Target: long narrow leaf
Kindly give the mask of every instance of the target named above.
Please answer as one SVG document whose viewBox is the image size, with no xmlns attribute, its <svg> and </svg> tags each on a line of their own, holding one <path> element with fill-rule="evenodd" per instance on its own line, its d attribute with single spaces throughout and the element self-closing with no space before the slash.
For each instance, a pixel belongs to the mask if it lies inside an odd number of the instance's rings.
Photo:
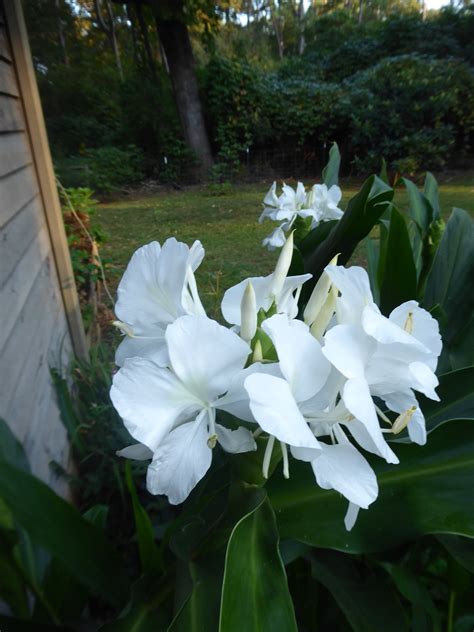
<svg viewBox="0 0 474 632">
<path fill-rule="evenodd" d="M 15 520 L 29 535 L 34 543 L 42 547 L 60 560 L 73 576 L 106 601 L 117 606 L 121 605 L 126 597 L 127 591 L 126 579 L 118 558 L 105 536 L 83 518 L 76 509 L 58 496 L 46 485 L 31 475 L 0 459 L 0 496 L 10 509 Z"/>
<path fill-rule="evenodd" d="M 238 522 L 231 535 L 227 550 L 224 576 L 219 631 L 225 632 L 296 632 L 297 628 L 293 606 L 288 588 L 285 570 L 279 553 L 278 542 L 279 538 L 273 511 L 268 501 L 264 500 L 257 508 Z"/>
<path fill-rule="evenodd" d="M 429 435 L 428 442 L 425 446 L 410 444 L 395 444 L 394 448 L 400 459 L 400 465 L 389 465 L 377 458 L 368 457 L 377 475 L 379 486 L 379 497 L 367 511 L 361 511 L 357 523 L 350 533 L 345 530 L 343 520 L 348 503 L 337 492 L 322 490 L 316 484 L 309 464 L 293 461 L 290 465 L 290 480 L 285 480 L 276 472 L 267 486 L 268 494 L 276 513 L 280 537 L 299 540 L 314 546 L 353 552 L 369 552 L 380 551 L 421 535 L 432 533 L 459 534 L 474 538 L 474 507 L 472 501 L 472 490 L 474 486 L 474 424 L 469 421 L 460 421 L 442 425 Z"/>
</svg>

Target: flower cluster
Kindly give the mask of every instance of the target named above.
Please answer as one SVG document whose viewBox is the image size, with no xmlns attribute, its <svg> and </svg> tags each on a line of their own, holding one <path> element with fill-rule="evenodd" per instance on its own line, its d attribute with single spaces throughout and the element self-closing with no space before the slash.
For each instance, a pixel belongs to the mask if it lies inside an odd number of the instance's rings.
<svg viewBox="0 0 474 632">
<path fill-rule="evenodd" d="M 264 209 L 258 222 L 262 223 L 265 219 L 280 222 L 279 226 L 268 236 L 263 241 L 263 245 L 272 250 L 283 247 L 286 239 L 285 233 L 291 229 L 297 218 L 308 221 L 309 229 L 314 229 L 321 222 L 340 219 L 343 212 L 338 206 L 343 194 L 337 185 L 333 185 L 329 188 L 324 184 L 315 184 L 307 194 L 303 184 L 298 181 L 296 190 L 283 183 L 281 196 L 276 195 L 276 182 L 274 182 L 263 201 Z"/>
<path fill-rule="evenodd" d="M 394 464 L 399 461 L 386 439 L 407 427 L 410 438 L 421 445 L 426 441 L 425 422 L 414 391 L 437 400 L 435 368 L 442 347 L 437 322 L 413 300 L 399 306 L 387 317 L 382 315 L 372 296 L 367 273 L 361 267 L 344 268 L 331 261 L 315 286 L 301 320 L 297 319 L 299 294 L 311 275 L 287 276 L 293 252 L 293 233 L 285 242 L 272 275 L 250 278 L 227 290 L 222 300 L 222 313 L 230 329 L 207 317 L 199 298 L 194 273 L 205 252 L 198 241 L 191 248 L 173 239 L 143 246 L 134 255 L 118 288 L 117 325 L 126 336 L 117 350 L 117 364 L 121 367 L 114 377 L 110 396 L 131 435 L 139 442 L 119 452 L 126 457 L 151 460 L 147 475 L 147 487 L 152 494 L 165 494 L 173 505 L 183 502 L 209 469 L 216 444 L 229 454 L 256 450 L 256 435 L 268 438 L 262 464 L 264 476 L 268 476 L 272 450 L 281 450 L 284 477 L 290 476 L 290 457 L 309 463 L 321 488 L 336 490 L 350 502 L 344 524 L 351 529 L 361 508 L 367 508 L 379 495 L 376 476 L 361 450 L 373 453 Z M 237 421 L 235 428 L 225 426 L 218 411 L 230 412 Z"/>
</svg>

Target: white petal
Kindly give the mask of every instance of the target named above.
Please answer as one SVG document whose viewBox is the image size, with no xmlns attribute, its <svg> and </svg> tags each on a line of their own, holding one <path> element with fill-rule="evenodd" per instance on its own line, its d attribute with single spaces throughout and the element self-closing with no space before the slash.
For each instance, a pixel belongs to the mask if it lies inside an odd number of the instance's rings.
<svg viewBox="0 0 474 632">
<path fill-rule="evenodd" d="M 378 496 L 378 487 L 375 474 L 367 461 L 351 443 L 331 445 L 320 442 L 321 450 L 316 459 L 311 463 L 318 485 L 324 489 L 335 489 L 351 502 L 356 504 L 363 508 L 367 508 Z"/>
<path fill-rule="evenodd" d="M 153 337 L 134 337 L 126 336 L 117 347 L 115 357 L 115 363 L 121 368 L 127 358 L 137 357 L 141 357 L 150 359 L 160 366 L 167 366 L 169 362 L 168 353 L 164 336 L 164 330 L 157 328 Z"/>
<path fill-rule="evenodd" d="M 281 292 L 276 301 L 278 314 L 279 313 L 287 314 L 291 318 L 296 318 L 298 311 L 298 291 L 305 282 L 311 278 L 311 273 L 302 275 L 287 277 L 284 282 Z"/>
<path fill-rule="evenodd" d="M 427 397 L 438 402 L 439 398 L 434 389 L 438 386 L 439 382 L 438 379 L 431 369 L 425 364 L 421 362 L 414 362 L 409 365 L 409 370 L 412 377 L 412 388 L 422 393 Z"/>
<path fill-rule="evenodd" d="M 281 226 L 279 226 L 272 231 L 268 236 L 263 239 L 262 245 L 270 250 L 274 250 L 282 247 L 286 241 L 286 236 Z"/>
<path fill-rule="evenodd" d="M 410 325 L 411 331 L 411 335 L 421 342 L 431 352 L 431 358 L 428 362 L 431 369 L 434 371 L 436 367 L 437 361 L 442 349 L 442 342 L 439 330 L 439 323 L 426 310 L 420 307 L 416 301 L 407 301 L 393 310 L 389 317 L 390 320 L 403 329 L 406 325 L 410 313 L 411 315 L 411 321 Z"/>
<path fill-rule="evenodd" d="M 257 373 L 248 377 L 245 381 L 245 387 L 249 395 L 251 411 L 262 429 L 286 444 L 298 447 L 318 447 L 318 443 L 300 412 L 286 381 L 277 377 Z"/>
<path fill-rule="evenodd" d="M 364 424 L 380 455 L 389 463 L 399 463 L 398 459 L 386 442 L 381 431 L 374 405 L 368 386 L 363 378 L 355 378 L 347 381 L 343 390 L 343 400 L 346 407 L 353 416 Z"/>
<path fill-rule="evenodd" d="M 276 181 L 274 181 L 269 190 L 265 196 L 263 203 L 266 206 L 270 206 L 274 207 L 278 206 L 278 198 L 276 194 Z"/>
<path fill-rule="evenodd" d="M 332 367 L 322 353 L 320 344 L 311 334 L 308 327 L 299 321 L 290 321 L 286 315 L 276 315 L 263 322 L 262 327 L 272 340 L 278 355 L 281 372 L 289 384 L 296 401 L 304 401 L 316 395 L 326 382 Z"/>
<path fill-rule="evenodd" d="M 342 192 L 339 186 L 335 185 L 333 185 L 329 188 L 328 192 L 328 196 L 335 205 L 337 205 L 340 201 L 342 197 Z"/>
<path fill-rule="evenodd" d="M 226 411 L 240 419 L 249 422 L 256 422 L 250 408 L 249 396 L 244 386 L 245 381 L 248 376 L 257 373 L 262 373 L 281 377 L 281 372 L 277 363 L 264 364 L 257 362 L 236 374 L 232 380 L 229 390 L 224 396 L 218 399 L 215 405 L 218 409 Z"/>
<path fill-rule="evenodd" d="M 366 367 L 377 346 L 376 341 L 370 337 L 366 335 L 362 328 L 355 325 L 337 325 L 329 330 L 324 337 L 325 342 L 322 352 L 331 363 L 344 375 L 348 378 L 360 377 L 364 375 Z"/>
<path fill-rule="evenodd" d="M 362 325 L 365 332 L 374 338 L 379 342 L 385 345 L 398 344 L 414 348 L 423 354 L 428 354 L 429 350 L 414 337 L 405 331 L 395 323 L 381 314 L 370 305 L 365 307 L 362 314 Z"/>
<path fill-rule="evenodd" d="M 181 303 L 182 293 L 186 277 L 189 254 L 189 249 L 187 245 L 172 238 L 166 241 L 161 248 L 158 242 L 153 242 L 137 250 L 128 265 L 117 290 L 118 298 L 115 311 L 119 319 L 133 326 L 136 333 L 141 333 L 140 327 L 172 322 L 175 318 L 184 313 Z"/>
<path fill-rule="evenodd" d="M 212 403 L 216 397 L 226 392 L 230 387 L 232 379 L 244 366 L 251 348 L 233 332 L 214 321 L 202 316 L 183 316 L 168 326 L 165 337 L 168 345 L 168 350 L 172 367 L 178 376 L 190 391 L 207 403 Z"/>
<path fill-rule="evenodd" d="M 229 323 L 240 326 L 241 322 L 241 310 L 240 308 L 243 294 L 249 282 L 252 284 L 255 292 L 257 310 L 263 309 L 266 311 L 270 308 L 275 298 L 272 292 L 272 282 L 273 276 L 271 273 L 268 277 L 251 277 L 228 289 L 224 295 L 221 306 L 221 310 L 225 320 Z M 277 308 L 279 313 L 286 313 L 292 317 L 296 316 L 297 312 L 297 302 L 293 295 L 296 289 L 302 285 L 305 281 L 311 278 L 310 274 L 291 277 L 287 277 L 283 284 L 283 288 L 280 294 L 277 298 Z"/>
<path fill-rule="evenodd" d="M 341 266 L 328 265 L 325 270 L 341 294 L 337 302 L 337 308 L 338 322 L 345 324 L 358 324 L 365 306 L 373 303 L 373 299 L 370 287 L 369 279 L 367 273 L 363 268 L 356 266 L 349 268 L 345 268 Z"/>
<path fill-rule="evenodd" d="M 219 424 L 216 424 L 216 429 L 217 439 L 219 443 L 226 452 L 237 454 L 256 450 L 257 446 L 251 432 L 241 426 L 235 430 L 231 430 Z"/>
<path fill-rule="evenodd" d="M 128 430 L 133 437 L 154 451 L 162 440 L 179 420 L 190 416 L 200 408 L 200 403 L 183 385 L 175 375 L 168 369 L 161 368 L 149 360 L 141 358 L 126 359 L 124 366 L 114 375 L 110 396 L 113 403 Z"/>
<path fill-rule="evenodd" d="M 264 309 L 265 311 L 269 309 L 273 300 L 269 293 L 271 280 L 271 275 L 266 277 L 252 277 L 244 280 L 238 284 L 228 289 L 225 293 L 221 305 L 221 309 L 224 319 L 229 323 L 240 326 L 241 322 L 241 310 L 240 308 L 243 295 L 249 282 L 252 284 L 255 292 L 257 310 Z"/>
<path fill-rule="evenodd" d="M 201 264 L 205 254 L 205 251 L 200 241 L 196 240 L 190 248 L 189 253 L 188 264 L 194 272 L 199 266 Z"/>
<path fill-rule="evenodd" d="M 204 476 L 211 465 L 212 451 L 207 444 L 208 432 L 204 410 L 195 421 L 183 424 L 175 429 L 168 435 L 155 452 L 153 460 L 148 469 L 147 476 L 147 487 L 150 492 L 155 495 L 163 494 L 167 496 L 170 503 L 174 505 L 182 503 L 196 485 Z"/>
<path fill-rule="evenodd" d="M 134 460 L 145 460 L 152 459 L 154 453 L 148 447 L 140 443 L 138 443 L 126 447 L 116 452 L 117 456 Z"/>
<path fill-rule="evenodd" d="M 360 507 L 355 504 L 350 502 L 344 519 L 345 526 L 347 531 L 351 531 L 355 524 L 357 520 Z"/>
</svg>

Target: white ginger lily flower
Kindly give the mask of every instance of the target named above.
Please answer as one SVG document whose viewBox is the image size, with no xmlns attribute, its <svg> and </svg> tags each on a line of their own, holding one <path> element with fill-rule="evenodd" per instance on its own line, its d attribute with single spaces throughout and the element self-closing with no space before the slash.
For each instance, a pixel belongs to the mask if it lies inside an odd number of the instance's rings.
<svg viewBox="0 0 474 632">
<path fill-rule="evenodd" d="M 342 404 L 334 405 L 341 378 L 324 359 L 319 342 L 310 334 L 308 326 L 299 321 L 291 321 L 284 315 L 275 315 L 263 323 L 263 328 L 272 340 L 278 354 L 281 376 L 254 373 L 245 380 L 245 387 L 249 395 L 251 411 L 262 429 L 270 435 L 264 462 L 264 475 L 269 462 L 275 438 L 281 442 L 284 459 L 284 473 L 288 477 L 287 444 L 295 458 L 311 463 L 318 484 L 325 489 L 336 489 L 351 502 L 365 508 L 377 498 L 378 490 L 375 474 L 365 459 L 349 441 L 340 425 L 358 423 Z M 316 438 L 328 434 L 334 444 L 329 444 Z M 334 409 L 330 412 L 319 412 L 329 408 L 330 401 Z"/>
<path fill-rule="evenodd" d="M 333 220 L 338 220 L 342 217 L 343 212 L 338 206 L 342 196 L 341 190 L 337 185 L 333 185 L 328 189 L 327 185 L 323 184 L 315 184 L 308 195 L 308 205 L 314 212 L 314 220 L 312 228 L 314 228 L 318 223 Z"/>
<path fill-rule="evenodd" d="M 167 328 L 165 335 L 169 357 L 169 368 L 158 366 L 153 356 L 128 358 L 114 377 L 111 392 L 111 399 L 130 433 L 143 446 L 131 446 L 120 453 L 133 458 L 152 458 L 147 475 L 147 488 L 153 494 L 165 494 L 173 505 L 183 502 L 210 467 L 213 448 L 217 441 L 226 452 L 237 453 L 255 450 L 256 444 L 250 432 L 242 427 L 232 431 L 216 422 L 216 409 L 224 409 L 242 418 L 253 420 L 248 405 L 248 398 L 242 383 L 252 371 L 262 370 L 258 363 L 243 371 L 251 348 L 233 332 L 206 317 L 186 315 L 179 318 Z"/>
<path fill-rule="evenodd" d="M 298 312 L 298 299 L 303 283 L 312 278 L 310 274 L 287 277 L 293 251 L 293 234 L 291 233 L 285 243 L 280 255 L 273 273 L 265 277 L 254 277 L 246 279 L 225 292 L 221 306 L 222 314 L 227 322 L 234 325 L 241 326 L 241 304 L 246 289 L 249 283 L 253 286 L 255 297 L 255 303 L 257 311 L 261 309 L 268 311 L 274 304 L 278 313 L 288 314 L 291 318 L 295 318 Z"/>
<path fill-rule="evenodd" d="M 164 336 L 167 326 L 181 316 L 187 314 L 205 314 L 197 290 L 194 273 L 204 257 L 204 249 L 199 241 L 195 241 L 191 248 L 171 237 L 162 246 L 157 242 L 153 242 L 138 249 L 134 254 L 121 280 L 117 291 L 118 299 L 114 310 L 119 320 L 115 324 L 126 336 L 116 351 L 116 364 L 121 366 L 126 358 L 135 356 L 153 357 L 155 361 L 164 366 L 168 360 Z"/>
<path fill-rule="evenodd" d="M 291 228 L 297 217 L 306 218 L 311 217 L 311 229 L 313 229 L 321 222 L 340 219 L 343 212 L 338 206 L 342 196 L 342 192 L 338 186 L 334 185 L 329 188 L 324 184 L 317 184 L 306 194 L 304 185 L 299 181 L 295 190 L 284 183 L 280 197 L 276 196 L 276 183 L 275 181 L 264 199 L 264 209 L 259 219 L 260 224 L 267 218 L 282 223 L 271 234 L 264 239 L 262 243 L 270 250 L 282 247 L 284 243 L 284 234 Z"/>
<path fill-rule="evenodd" d="M 401 414 L 413 408 L 408 430 L 411 439 L 420 444 L 426 443 L 425 420 L 413 393 L 414 389 L 435 400 L 439 399 L 434 389 L 439 384 L 434 372 L 441 347 L 441 341 L 437 322 L 413 300 L 396 308 L 387 319 L 373 301 L 367 274 L 362 268 L 353 267 L 349 269 L 329 265 L 325 270 L 341 293 L 336 302 L 337 325 L 326 332 L 323 353 L 347 379 L 342 395 L 345 404 L 349 411 L 368 426 L 378 425 L 377 411 L 371 396 L 381 397 L 390 409 Z M 379 451 L 383 445 L 379 440 L 376 453 L 388 458 Z"/>
</svg>

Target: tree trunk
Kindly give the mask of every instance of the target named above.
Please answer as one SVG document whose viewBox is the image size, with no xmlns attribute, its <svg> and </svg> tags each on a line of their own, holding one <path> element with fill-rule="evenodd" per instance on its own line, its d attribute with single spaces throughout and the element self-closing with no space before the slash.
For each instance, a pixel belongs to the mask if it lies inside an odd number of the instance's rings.
<svg viewBox="0 0 474 632">
<path fill-rule="evenodd" d="M 186 25 L 181 21 L 171 16 L 161 17 L 159 12 L 155 10 L 155 15 L 158 34 L 165 53 L 178 112 L 180 117 L 185 138 L 189 147 L 195 152 L 201 163 L 202 171 L 207 172 L 213 164 L 212 155 L 204 120 L 199 94 L 193 54 L 190 40 Z"/>
<path fill-rule="evenodd" d="M 107 36 L 110 42 L 114 55 L 116 65 L 121 81 L 124 78 L 123 71 L 116 33 L 116 28 L 114 16 L 110 0 L 104 0 L 108 18 L 108 23 L 105 21 L 101 11 L 101 0 L 94 0 L 94 4 L 99 26 Z"/>
<path fill-rule="evenodd" d="M 148 29 L 143 14 L 143 9 L 142 4 L 136 4 L 136 11 L 139 24 L 144 46 L 146 59 L 151 73 L 152 77 L 156 78 L 156 71 L 149 39 Z"/>
<path fill-rule="evenodd" d="M 306 43 L 305 42 L 305 13 L 304 0 L 300 0 L 298 12 L 299 37 L 298 51 L 299 55 L 302 55 L 304 51 Z"/>
<path fill-rule="evenodd" d="M 359 6 L 358 19 L 358 23 L 359 25 L 362 24 L 363 18 L 363 0 L 359 0 Z"/>
<path fill-rule="evenodd" d="M 65 38 L 64 33 L 64 26 L 61 15 L 61 11 L 60 0 L 55 0 L 55 5 L 57 10 L 58 26 L 58 36 L 60 45 L 62 52 L 63 57 L 63 61 L 66 66 L 70 66 L 70 63 L 67 51 Z"/>
</svg>

